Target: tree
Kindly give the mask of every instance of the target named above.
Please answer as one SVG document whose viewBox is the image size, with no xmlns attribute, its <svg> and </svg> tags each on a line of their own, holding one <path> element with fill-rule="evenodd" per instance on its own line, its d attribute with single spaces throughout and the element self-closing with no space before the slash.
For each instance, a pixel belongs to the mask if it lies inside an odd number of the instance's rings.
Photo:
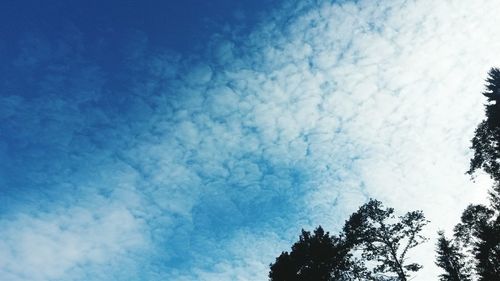
<svg viewBox="0 0 500 281">
<path fill-rule="evenodd" d="M 319 227 L 312 233 L 303 230 L 298 242 L 293 245 L 291 253 L 283 252 L 271 266 L 269 276 L 271 281 L 332 281 L 369 280 L 378 281 L 395 280 L 406 281 L 410 272 L 417 271 L 422 267 L 415 263 L 406 264 L 407 254 L 409 250 L 424 242 L 426 238 L 419 234 L 422 229 L 428 222 L 420 211 L 409 212 L 402 216 L 396 217 L 392 208 L 384 208 L 381 202 L 371 199 L 369 202 L 360 207 L 358 211 L 352 214 L 345 224 L 342 232 L 337 236 L 331 236 Z M 368 262 L 373 268 L 369 269 L 365 266 Z"/>
<path fill-rule="evenodd" d="M 406 281 L 411 272 L 416 272 L 423 267 L 416 263 L 411 263 L 407 264 L 407 255 L 409 250 L 421 244 L 428 239 L 419 233 L 428 222 L 421 211 L 415 211 L 409 212 L 402 216 L 396 217 L 393 208 L 385 208 L 381 202 L 370 198 L 369 202 L 360 207 L 358 211 L 351 215 L 344 227 L 344 232 L 349 242 L 353 245 L 357 245 L 357 249 L 362 252 L 362 257 L 368 261 L 377 262 L 372 270 L 374 277 L 383 280 L 395 280 Z"/>
<path fill-rule="evenodd" d="M 477 280 L 483 281 L 496 280 L 500 280 L 500 226 L 499 219 L 494 210 L 483 205 L 470 205 L 464 211 L 461 218 L 461 222 L 455 226 L 455 238 L 462 243 L 465 248 L 472 254 L 473 261 L 469 263 L 475 269 Z"/>
<path fill-rule="evenodd" d="M 446 272 L 440 275 L 440 281 L 470 281 L 470 270 L 467 266 L 466 262 L 464 261 L 465 255 L 460 252 L 460 247 L 453 241 L 445 237 L 444 232 L 441 231 L 437 233 L 439 237 L 437 242 L 437 246 L 436 253 L 437 251 L 436 265 L 441 268 Z"/>
<path fill-rule="evenodd" d="M 471 205 L 463 212 L 461 221 L 455 228 L 455 236 L 469 251 L 473 255 L 475 270 L 478 280 L 500 280 L 500 167 L 500 69 L 496 68 L 492 68 L 489 72 L 486 81 L 486 89 L 482 94 L 487 97 L 487 103 L 485 106 L 485 111 L 486 119 L 481 122 L 476 129 L 472 142 L 472 147 L 474 154 L 470 162 L 470 167 L 467 173 L 472 175 L 478 170 L 482 170 L 491 176 L 494 182 L 493 188 L 490 191 L 490 202 L 489 206 L 479 205 Z"/>
<path fill-rule="evenodd" d="M 489 72 L 486 81 L 486 89 L 482 94 L 487 97 L 487 103 L 485 106 L 486 119 L 481 122 L 476 129 L 472 142 L 472 147 L 474 154 L 470 162 L 470 167 L 467 173 L 473 175 L 477 170 L 481 169 L 488 173 L 497 184 L 500 183 L 500 153 L 500 104 L 498 103 L 500 99 L 500 69 L 496 68 L 492 68 Z"/>
<path fill-rule="evenodd" d="M 299 241 L 294 244 L 290 253 L 284 252 L 276 259 L 275 263 L 270 265 L 269 279 L 273 281 L 308 281 L 313 280 L 317 281 L 350 280 L 355 280 L 359 270 L 357 265 L 353 262 L 352 255 L 349 253 L 350 249 L 341 237 L 330 236 L 328 232 L 324 232 L 323 228 L 319 226 L 312 235 L 310 232 L 302 230 Z"/>
</svg>

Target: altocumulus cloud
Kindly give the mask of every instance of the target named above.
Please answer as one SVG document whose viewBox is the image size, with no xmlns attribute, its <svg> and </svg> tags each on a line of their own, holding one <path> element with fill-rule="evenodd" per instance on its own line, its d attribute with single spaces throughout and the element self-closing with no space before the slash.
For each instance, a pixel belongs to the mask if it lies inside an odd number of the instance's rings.
<svg viewBox="0 0 500 281">
<path fill-rule="evenodd" d="M 487 69 L 499 63 L 500 7 L 496 1 L 397 1 L 285 2 L 245 36 L 228 31 L 213 37 L 204 53 L 185 57 L 171 52 L 149 51 L 146 43 L 136 42 L 127 58 L 127 70 L 113 77 L 98 62 L 85 59 L 83 45 L 76 34 L 56 43 L 33 35 L 20 43 L 20 53 L 1 70 L 6 75 L 0 100 L 2 215 L 0 222 L 0 275 L 5 280 L 266 280 L 267 266 L 281 250 L 287 249 L 300 229 L 321 224 L 334 232 L 348 215 L 369 197 L 376 197 L 402 211 L 422 208 L 432 223 L 427 231 L 430 236 L 439 228 L 450 229 L 467 203 L 484 199 L 486 188 L 483 180 L 473 183 L 464 175 L 470 153 L 467 149 L 474 127 L 482 117 L 482 101 L 479 95 Z M 414 256 L 425 265 L 417 280 L 435 279 L 432 242 Z"/>
</svg>

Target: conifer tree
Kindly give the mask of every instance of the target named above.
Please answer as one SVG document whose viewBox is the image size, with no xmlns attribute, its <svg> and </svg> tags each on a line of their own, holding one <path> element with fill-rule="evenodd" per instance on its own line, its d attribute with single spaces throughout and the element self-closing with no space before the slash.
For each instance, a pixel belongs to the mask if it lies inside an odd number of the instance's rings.
<svg viewBox="0 0 500 281">
<path fill-rule="evenodd" d="M 468 174 L 473 175 L 478 170 L 482 170 L 491 176 L 494 182 L 493 187 L 490 191 L 490 202 L 489 206 L 479 205 L 471 205 L 463 212 L 461 221 L 455 228 L 455 238 L 460 241 L 472 254 L 474 259 L 473 263 L 477 280 L 483 281 L 500 280 L 500 166 L 500 69 L 496 68 L 492 68 L 489 72 L 486 81 L 486 89 L 482 94 L 488 98 L 485 107 L 486 118 L 476 128 L 471 147 L 474 153 L 473 157 L 470 162 L 470 168 Z"/>
<path fill-rule="evenodd" d="M 500 102 L 500 69 L 496 68 L 492 68 L 489 72 L 486 81 L 486 89 L 482 94 L 487 97 L 487 103 L 485 106 L 485 111 L 486 119 L 481 122 L 476 129 L 472 142 L 471 148 L 473 149 L 474 155 L 470 162 L 470 168 L 468 174 L 473 175 L 477 170 L 481 169 L 490 175 L 497 185 L 500 183 Z"/>
<path fill-rule="evenodd" d="M 465 255 L 460 252 L 460 248 L 452 240 L 445 237 L 444 232 L 441 231 L 437 233 L 439 237 L 437 242 L 437 246 L 436 253 L 437 251 L 436 265 L 441 268 L 446 272 L 440 275 L 440 281 L 471 281 L 469 270 L 466 264 L 465 259 Z"/>
</svg>

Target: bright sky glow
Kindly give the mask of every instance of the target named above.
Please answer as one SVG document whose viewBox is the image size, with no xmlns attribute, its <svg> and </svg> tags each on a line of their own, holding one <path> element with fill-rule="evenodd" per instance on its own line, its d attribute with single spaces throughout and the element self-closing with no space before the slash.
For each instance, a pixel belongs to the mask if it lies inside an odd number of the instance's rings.
<svg viewBox="0 0 500 281">
<path fill-rule="evenodd" d="M 301 228 L 311 229 L 319 224 L 334 233 L 350 213 L 372 196 L 402 212 L 421 208 L 432 222 L 425 232 L 432 239 L 438 229 L 448 230 L 456 223 L 463 208 L 470 203 L 483 201 L 489 184 L 481 176 L 473 183 L 465 173 L 471 153 L 468 148 L 475 126 L 483 117 L 481 92 L 488 68 L 500 65 L 500 2 L 493 0 L 367 1 L 287 1 L 275 6 L 262 2 L 262 9 L 250 4 L 233 5 L 220 0 L 218 9 L 208 9 L 204 22 L 197 13 L 192 14 L 193 26 L 185 24 L 190 18 L 176 18 L 184 32 L 194 32 L 194 25 L 209 26 L 197 35 L 173 37 L 174 27 L 162 28 L 166 22 L 153 20 L 127 29 L 105 29 L 107 21 L 99 22 L 104 26 L 82 27 L 87 21 L 69 17 L 60 32 L 48 34 L 45 28 L 18 27 L 19 33 L 5 33 L 9 40 L 0 41 L 0 156 L 0 279 L 8 281 L 77 280 L 175 280 L 184 281 L 267 280 L 268 265 L 297 238 Z M 434 265 L 434 239 L 412 255 L 425 266 L 415 280 L 435 280 L 439 272 Z M 175 14 L 176 7 L 164 7 L 166 16 Z M 144 11 L 159 16 L 163 12 L 150 7 Z M 183 10 L 195 9 L 198 2 L 191 1 Z"/>
</svg>

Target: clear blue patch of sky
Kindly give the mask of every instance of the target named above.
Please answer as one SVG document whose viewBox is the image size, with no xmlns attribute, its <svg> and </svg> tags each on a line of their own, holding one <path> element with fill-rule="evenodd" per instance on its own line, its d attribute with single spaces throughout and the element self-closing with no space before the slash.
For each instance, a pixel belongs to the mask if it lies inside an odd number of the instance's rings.
<svg viewBox="0 0 500 281">
<path fill-rule="evenodd" d="M 205 51 L 210 37 L 215 34 L 237 31 L 241 33 L 249 32 L 258 22 L 262 21 L 267 11 L 281 2 L 268 0 L 185 0 L 181 1 L 165 0 L 132 0 L 109 1 L 89 0 L 49 0 L 45 1 L 29 0 L 5 0 L 0 3 L 0 74 L 4 80 L 0 82 L 0 89 L 4 95 L 16 95 L 26 97 L 40 96 L 45 94 L 41 82 L 48 76 L 82 77 L 74 73 L 83 71 L 87 67 L 91 68 L 102 77 L 102 81 L 87 81 L 101 83 L 107 92 L 106 96 L 114 100 L 113 107 L 119 108 L 118 100 L 114 98 L 117 93 L 130 92 L 130 79 L 139 80 L 144 73 L 131 72 L 130 65 L 139 62 L 141 57 L 133 57 L 138 53 L 146 57 L 153 52 L 163 52 L 167 51 L 184 56 L 192 56 Z M 54 91 L 67 91 L 69 78 L 52 84 L 60 87 Z M 82 81 L 74 81 L 80 85 Z"/>
<path fill-rule="evenodd" d="M 140 31 L 146 35 L 150 44 L 163 48 L 173 49 L 177 52 L 192 52 L 194 47 L 200 47 L 211 34 L 219 31 L 225 25 L 232 26 L 237 25 L 249 28 L 261 19 L 262 13 L 278 2 L 269 0 L 184 0 L 180 1 L 168 0 L 148 0 L 144 1 L 132 0 L 109 1 L 89 0 L 69 0 L 25 1 L 5 0 L 0 5 L 0 33 L 4 44 L 17 41 L 20 36 L 27 33 L 41 33 L 50 39 L 56 38 L 71 26 L 81 32 L 86 41 L 97 41 L 107 38 L 120 42 L 128 39 L 131 31 Z"/>
</svg>

